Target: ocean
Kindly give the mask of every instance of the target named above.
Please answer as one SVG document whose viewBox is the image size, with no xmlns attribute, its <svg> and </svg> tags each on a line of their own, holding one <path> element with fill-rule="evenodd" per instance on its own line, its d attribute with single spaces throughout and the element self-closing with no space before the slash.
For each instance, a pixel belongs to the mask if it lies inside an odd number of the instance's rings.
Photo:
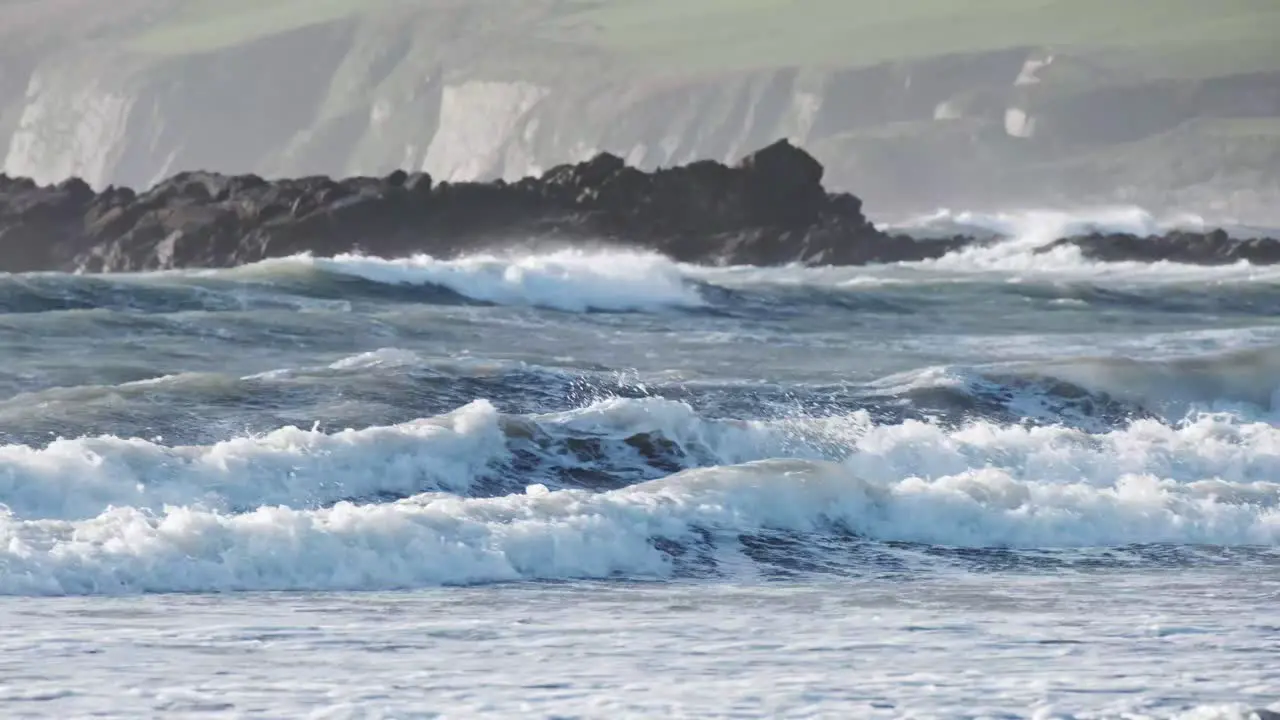
<svg viewBox="0 0 1280 720">
<path fill-rule="evenodd" d="M 558 250 L 449 259 L 294 256 L 231 269 L 100 275 L 0 275 L 0 707 L 6 717 L 346 717 L 1242 718 L 1280 700 L 1280 268 L 1089 262 L 1070 246 L 1036 254 L 1046 239 L 1097 228 L 1141 232 L 1204 222 L 1191 216 L 1160 219 L 1133 207 L 1070 212 L 938 213 L 895 226 L 918 236 L 989 231 L 1011 239 L 926 262 L 864 267 L 693 267 L 629 249 Z"/>
</svg>

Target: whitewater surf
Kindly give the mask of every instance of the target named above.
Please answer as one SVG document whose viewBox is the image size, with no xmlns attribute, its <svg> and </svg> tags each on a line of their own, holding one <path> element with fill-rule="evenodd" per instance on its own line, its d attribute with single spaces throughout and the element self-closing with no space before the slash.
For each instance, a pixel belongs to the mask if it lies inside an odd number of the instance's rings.
<svg viewBox="0 0 1280 720">
<path fill-rule="evenodd" d="M 229 268 L 105 274 L 21 273 L 0 276 L 0 551 L 0 647 L 11 671 L 49 647 L 66 648 L 68 668 L 0 688 L 0 698 L 81 713 L 109 697 L 122 712 L 168 707 L 256 707 L 249 686 L 297 687 L 289 664 L 304 655 L 317 686 L 262 702 L 279 714 L 323 712 L 348 673 L 401 690 L 343 705 L 411 715 L 447 695 L 462 712 L 664 715 L 670 707 L 715 716 L 729 703 L 751 717 L 843 712 L 852 716 L 1241 718 L 1275 700 L 1280 547 L 1280 268 L 1091 261 L 1070 247 L 1041 252 L 1045 239 L 1084 229 L 1154 231 L 1197 220 L 1112 208 L 1077 212 L 939 213 L 893 226 L 922 236 L 986 230 L 1005 239 L 928 260 L 856 267 L 693 265 L 631 248 L 500 250 L 452 258 L 294 255 Z M 159 666 L 128 661 L 139 642 L 205 680 L 185 695 L 157 689 Z M 227 688 L 199 659 L 205 651 L 237 658 Z M 607 676 L 636 678 L 602 702 L 584 687 Z M 447 689 L 464 668 L 495 679 L 491 689 Z M 705 674 L 698 693 L 681 682 Z"/>
</svg>

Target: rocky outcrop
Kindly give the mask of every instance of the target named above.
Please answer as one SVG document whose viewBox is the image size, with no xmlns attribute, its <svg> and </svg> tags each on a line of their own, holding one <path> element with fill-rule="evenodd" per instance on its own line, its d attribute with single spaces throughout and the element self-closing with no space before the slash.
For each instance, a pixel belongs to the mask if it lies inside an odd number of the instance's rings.
<svg viewBox="0 0 1280 720">
<path fill-rule="evenodd" d="M 1172 231 L 1161 236 L 1147 237 L 1121 233 L 1098 233 L 1061 239 L 1037 251 L 1042 253 L 1067 244 L 1078 247 L 1086 257 L 1102 262 L 1136 261 L 1141 262 L 1168 262 L 1203 265 L 1226 265 L 1244 262 L 1259 265 L 1280 264 L 1280 241 L 1272 238 L 1231 238 L 1222 228 L 1207 232 Z"/>
<path fill-rule="evenodd" d="M 143 193 L 112 186 L 98 193 L 78 178 L 43 187 L 29 179 L 0 176 L 0 271 L 135 271 L 187 267 L 225 267 L 300 253 L 330 255 L 353 251 L 387 258 L 421 253 L 444 257 L 504 246 L 539 244 L 611 244 L 652 249 L 684 262 L 771 265 L 790 263 L 852 265 L 929 259 L 980 242 L 969 237 L 923 240 L 881 232 L 865 218 L 860 199 L 847 193 L 828 193 L 823 186 L 824 167 L 806 152 L 782 140 L 750 154 L 734 167 L 708 160 L 646 173 L 607 153 L 511 183 L 435 183 L 429 174 L 396 171 L 386 176 L 335 180 L 322 176 L 269 181 L 255 175 L 232 176 L 201 172 L 177 174 Z M 1220 231 L 1204 234 L 1177 233 L 1158 240 L 1098 235 L 1060 240 L 1045 249 L 1068 243 L 1101 260 L 1173 260 L 1192 263 L 1280 262 L 1280 240 L 1234 240 Z"/>
<path fill-rule="evenodd" d="M 0 267 L 9 271 L 44 270 L 125 271 L 183 267 L 222 267 L 305 252 L 323 255 L 356 251 L 385 257 L 421 253 L 445 257 L 481 248 L 531 242 L 617 243 L 652 248 L 683 261 L 774 264 L 794 261 L 845 264 L 909 259 L 940 254 L 948 244 L 894 239 L 876 230 L 863 215 L 859 198 L 824 191 L 821 164 L 784 140 L 751 154 L 735 168 L 708 160 L 646 174 L 608 153 L 513 183 L 434 183 L 428 174 L 397 171 L 385 177 L 336 180 L 321 176 L 268 182 L 254 175 L 233 176 L 181 172 L 142 194 L 115 187 L 96 193 L 80 179 L 42 187 L 27 179 L 0 180 Z"/>
</svg>

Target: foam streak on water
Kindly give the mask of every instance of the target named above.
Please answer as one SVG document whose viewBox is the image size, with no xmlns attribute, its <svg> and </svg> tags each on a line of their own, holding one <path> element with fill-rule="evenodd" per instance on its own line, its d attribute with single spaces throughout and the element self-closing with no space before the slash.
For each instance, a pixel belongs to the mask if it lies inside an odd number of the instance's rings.
<svg viewBox="0 0 1280 720">
<path fill-rule="evenodd" d="M 154 596 L 146 598 L 41 601 L 39 606 L 0 605 L 0 669 L 24 681 L 0 687 L 0 701 L 8 707 L 72 716 L 142 717 L 169 714 L 253 714 L 323 718 L 528 716 L 766 718 L 861 717 L 876 719 L 1001 717 L 1151 720 L 1250 720 L 1248 698 L 1275 690 L 1276 672 L 1259 657 L 1275 639 L 1265 580 L 1209 572 L 1183 573 L 1173 593 L 1164 579 L 1097 577 L 1086 583 L 1068 578 L 957 577 L 939 581 L 780 585 L 657 585 L 587 584 L 300 596 Z M 1226 582 L 1241 589 L 1235 596 L 1219 591 Z"/>
</svg>

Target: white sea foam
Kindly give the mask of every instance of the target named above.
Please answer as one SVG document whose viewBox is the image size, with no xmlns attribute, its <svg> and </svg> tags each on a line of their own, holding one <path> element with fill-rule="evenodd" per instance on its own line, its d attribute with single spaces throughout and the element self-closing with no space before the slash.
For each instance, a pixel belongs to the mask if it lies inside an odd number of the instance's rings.
<svg viewBox="0 0 1280 720">
<path fill-rule="evenodd" d="M 0 704 L 16 716 L 125 718 L 244 714 L 329 720 L 419 717 L 434 710 L 448 717 L 769 718 L 1123 720 L 1261 720 L 1248 710 L 1276 704 L 1274 580 L 1265 573 L 1199 566 L 1152 573 L 921 573 L 902 583 L 875 576 L 823 582 L 542 583 L 405 592 L 196 594 L 109 598 L 6 598 L 0 604 L 0 655 L 22 680 L 0 685 Z"/>
<path fill-rule="evenodd" d="M 467 494 L 476 480 L 512 456 L 497 410 L 482 399 L 442 416 L 395 425 L 332 433 L 289 427 L 256 437 L 243 437 L 205 446 L 167 446 L 156 440 L 108 436 L 57 440 L 42 448 L 19 445 L 0 446 L 0 503 L 21 518 L 89 518 L 112 506 L 159 510 L 172 504 L 226 512 L 273 504 L 305 509 L 342 500 L 437 491 Z M 656 399 L 613 399 L 572 411 L 528 417 L 530 421 L 554 436 L 622 440 L 643 433 L 659 433 L 680 445 L 694 462 L 722 465 L 778 455 L 822 456 L 784 424 L 703 420 L 688 405 Z M 637 456 L 618 461 L 643 462 Z"/>
<path fill-rule="evenodd" d="M 550 253 L 501 255 L 481 254 L 445 261 L 422 255 L 392 260 L 348 254 L 327 258 L 300 256 L 258 263 L 270 267 L 307 264 L 332 273 L 359 277 L 370 281 L 389 284 L 442 286 L 474 300 L 505 305 L 526 305 L 580 312 L 590 310 L 650 310 L 668 307 L 695 307 L 704 304 L 697 290 L 684 278 L 677 264 L 657 254 L 641 252 L 564 250 Z"/>
<path fill-rule="evenodd" d="M 417 353 L 399 348 L 386 347 L 342 358 L 330 364 L 328 369 L 337 370 L 358 370 L 382 367 L 393 367 L 416 366 L 421 364 L 422 360 Z"/>
<path fill-rule="evenodd" d="M 88 594 L 130 592 L 390 588 L 542 578 L 603 578 L 617 575 L 662 576 L 670 572 L 669 558 L 653 546 L 651 538 L 692 539 L 694 528 L 706 528 L 726 538 L 759 529 L 822 530 L 834 523 L 874 538 L 953 545 L 1063 547 L 1155 542 L 1270 545 L 1280 542 L 1280 484 L 1179 483 L 1148 476 L 1124 476 L 1107 485 L 1019 480 L 995 468 L 974 469 L 949 477 L 870 481 L 846 466 L 808 461 L 768 461 L 754 464 L 697 470 L 611 492 L 553 491 L 535 485 L 525 494 L 483 500 L 431 493 L 398 503 L 357 506 L 346 502 L 319 511 L 266 507 L 235 516 L 179 507 L 155 514 L 122 507 L 82 521 L 25 520 L 0 515 L 0 594 Z"/>
<path fill-rule="evenodd" d="M 956 217 L 959 222 L 983 227 L 1007 239 L 993 245 L 969 248 L 919 265 L 936 269 L 966 272 L 993 272 L 1014 274 L 1012 279 L 1051 280 L 1085 280 L 1181 282 L 1209 279 L 1247 279 L 1268 280 L 1280 278 L 1280 272 L 1262 271 L 1244 262 L 1234 266 L 1208 268 L 1163 262 L 1153 263 L 1131 262 L 1101 263 L 1085 259 L 1077 247 L 1064 246 L 1040 253 L 1035 252 L 1059 238 L 1096 232 L 1118 232 L 1144 236 L 1162 233 L 1174 229 L 1205 229 L 1205 221 L 1193 215 L 1160 220 L 1140 208 L 1120 207 L 1069 212 L 1036 210 L 1017 213 L 980 214 L 963 213 Z"/>
<path fill-rule="evenodd" d="M 102 437 L 58 440 L 41 449 L 18 444 L 0 447 L 0 504 L 24 517 L 77 518 L 95 516 L 111 506 L 158 509 L 168 505 L 197 506 L 224 511 L 270 505 L 312 506 L 342 499 L 390 493 L 403 496 L 429 490 L 467 492 L 473 479 L 492 462 L 505 458 L 505 445 L 495 408 L 481 400 L 439 417 L 399 425 L 329 433 L 288 427 L 257 437 L 243 437 L 207 446 L 172 447 L 139 438 Z"/>
<path fill-rule="evenodd" d="M 1182 229 L 1202 231 L 1220 226 L 1192 213 L 1158 217 L 1136 206 L 1119 206 L 1070 210 L 1039 209 L 987 213 L 945 210 L 885 226 L 886 230 L 925 238 L 961 234 L 1005 239 L 994 244 L 960 250 L 934 260 L 857 267 L 755 266 L 713 267 L 680 264 L 653 252 L 619 249 L 573 250 L 476 254 L 446 261 L 425 255 L 394 259 L 345 254 L 332 257 L 295 256 L 268 260 L 232 269 L 170 271 L 112 276 L 115 283 L 170 283 L 185 277 L 227 277 L 240 280 L 302 279 L 312 269 L 393 285 L 436 285 L 478 301 L 504 305 L 533 306 L 570 311 L 652 311 L 676 307 L 698 307 L 707 304 L 695 285 L 700 282 L 740 288 L 762 285 L 816 286 L 857 290 L 884 286 L 931 283 L 1006 282 L 1054 284 L 1072 282 L 1119 286 L 1203 283 L 1280 283 L 1280 266 L 1254 266 L 1244 262 L 1228 266 L 1201 266 L 1164 262 L 1099 262 L 1086 259 L 1077 247 L 1065 246 L 1046 252 L 1035 252 L 1061 237 L 1092 232 L 1124 232 L 1142 236 Z M 1240 235 L 1280 235 L 1280 229 L 1230 228 Z M 298 301 L 325 308 L 339 301 L 303 299 Z"/>
<path fill-rule="evenodd" d="M 1071 210 L 1030 209 L 1022 211 L 995 212 L 954 211 L 947 209 L 884 225 L 887 231 L 923 238 L 944 238 L 959 234 L 983 237 L 1013 237 L 1025 234 L 1032 228 L 1049 228 L 1071 234 L 1095 232 L 1120 232 L 1143 236 L 1160 234 L 1176 230 L 1205 231 L 1219 226 L 1194 213 L 1177 213 L 1160 217 L 1142 208 L 1134 206 L 1101 206 Z"/>
<path fill-rule="evenodd" d="M 255 589 L 364 589 L 521 579 L 664 574 L 669 560 L 649 542 L 654 535 L 683 540 L 698 526 L 732 534 L 763 529 L 818 530 L 835 523 L 872 538 L 967 546 L 1072 547 L 1155 542 L 1274 545 L 1280 540 L 1280 428 L 1207 416 L 1179 428 L 1148 420 L 1107 433 L 975 423 L 955 430 L 921 422 L 876 426 L 864 414 L 776 423 L 708 421 L 676 402 L 613 400 L 578 411 L 537 418 L 544 429 L 619 437 L 660 430 L 702 461 L 720 464 L 604 493 L 531 486 L 525 493 L 480 500 L 463 495 L 474 478 L 507 452 L 495 411 L 481 402 L 431 421 L 331 435 L 292 429 L 200 448 L 168 448 L 144 441 L 107 438 L 58 442 L 41 451 L 16 445 L 2 449 L 0 592 L 24 594 Z M 318 507 L 315 500 L 437 490 L 396 503 Z"/>
<path fill-rule="evenodd" d="M 761 284 L 784 285 L 809 285 L 855 289 L 894 285 L 948 282 L 1012 282 L 1045 283 L 1081 282 L 1118 286 L 1200 283 L 1280 283 L 1280 267 L 1261 267 L 1243 263 L 1227 266 L 1201 266 L 1164 262 L 1099 262 L 1086 259 L 1077 247 L 1065 246 L 1041 253 L 1035 252 L 1059 238 L 1093 232 L 1121 232 L 1144 236 L 1180 229 L 1208 230 L 1218 226 L 1190 213 L 1161 218 L 1134 206 L 1087 208 L 1074 211 L 1046 210 L 994 213 L 943 211 L 884 227 L 888 231 L 926 238 L 962 234 L 985 238 L 1005 238 L 998 243 L 956 251 L 936 260 L 861 267 L 777 267 L 686 268 L 687 274 L 710 282 L 740 287 Z"/>
<path fill-rule="evenodd" d="M 1015 239 L 988 248 L 957 251 L 936 260 L 883 265 L 810 267 L 795 265 L 775 267 L 738 266 L 722 267 L 687 267 L 686 272 L 689 277 L 724 287 L 747 290 L 758 286 L 811 287 L 856 291 L 899 286 L 977 283 L 1008 283 L 1050 285 L 1073 283 L 1122 289 L 1161 286 L 1267 284 L 1280 283 L 1280 266 L 1257 266 L 1244 263 L 1222 266 L 1201 266 L 1163 262 L 1099 262 L 1085 259 L 1077 248 L 1064 246 L 1042 254 L 1034 254 L 1035 243 L 1023 243 Z"/>
<path fill-rule="evenodd" d="M 978 470 L 995 469 L 1017 482 L 1112 486 L 1124 475 L 1147 476 L 1175 483 L 1222 482 L 1229 486 L 1269 488 L 1280 476 L 1280 429 L 1266 422 L 1247 423 L 1210 414 L 1176 427 L 1150 420 L 1105 433 L 1088 433 L 1061 427 L 1026 428 L 979 421 L 956 429 L 918 421 L 887 425 L 874 424 L 865 413 L 772 421 L 704 419 L 683 403 L 657 399 L 613 399 L 573 411 L 528 417 L 549 440 L 543 451 L 563 462 L 568 451 L 558 440 L 587 437 L 617 441 L 647 433 L 674 442 L 689 465 L 733 465 L 772 458 L 840 460 L 855 477 L 888 485 L 909 478 L 957 477 Z M 278 505 L 306 509 L 345 499 L 439 491 L 467 495 L 476 480 L 509 459 L 520 432 L 509 438 L 494 407 L 480 400 L 444 416 L 397 425 L 333 433 L 291 428 L 206 446 L 172 447 L 146 440 L 108 437 L 60 440 L 40 449 L 16 444 L 0 448 L 0 501 L 18 518 L 84 519 L 114 506 L 156 511 L 172 505 L 224 512 Z M 632 447 L 618 443 L 614 463 L 643 463 Z"/>
</svg>

